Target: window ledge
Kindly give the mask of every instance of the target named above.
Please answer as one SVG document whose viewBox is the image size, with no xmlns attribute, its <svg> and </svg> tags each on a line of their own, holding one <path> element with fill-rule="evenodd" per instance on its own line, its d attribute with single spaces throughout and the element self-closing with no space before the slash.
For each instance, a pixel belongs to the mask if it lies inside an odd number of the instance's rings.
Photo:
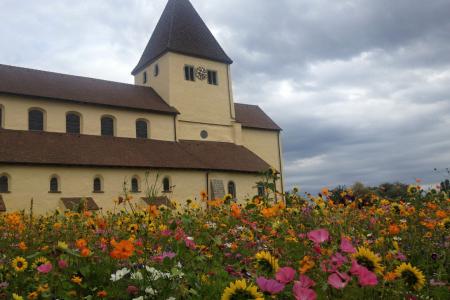
<svg viewBox="0 0 450 300">
<path fill-rule="evenodd" d="M 12 191 L 8 191 L 4 192 L 0 192 L 0 194 L 10 194 L 11 192 Z"/>
<path fill-rule="evenodd" d="M 170 190 L 167 191 L 162 191 L 162 193 L 168 194 L 174 192 Z"/>
<path fill-rule="evenodd" d="M 47 193 L 52 194 L 60 194 L 63 192 L 59 191 L 50 191 Z"/>
<path fill-rule="evenodd" d="M 102 194 L 105 192 L 103 191 L 94 191 L 91 193 L 98 194 Z"/>
<path fill-rule="evenodd" d="M 143 192 L 139 191 L 131 191 L 130 193 L 135 194 L 139 194 Z"/>
</svg>

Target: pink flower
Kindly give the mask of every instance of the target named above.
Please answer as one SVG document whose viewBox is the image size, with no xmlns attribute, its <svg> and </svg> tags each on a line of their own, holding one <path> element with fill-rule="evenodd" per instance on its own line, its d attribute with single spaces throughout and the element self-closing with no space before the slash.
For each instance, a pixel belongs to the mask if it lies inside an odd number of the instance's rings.
<svg viewBox="0 0 450 300">
<path fill-rule="evenodd" d="M 58 264 L 59 268 L 64 269 L 68 267 L 68 264 L 65 260 L 61 259 L 58 261 Z"/>
<path fill-rule="evenodd" d="M 347 253 L 355 253 L 356 251 L 356 250 L 353 246 L 351 242 L 347 238 L 343 237 L 342 236 L 341 241 L 340 248 L 342 252 Z"/>
<path fill-rule="evenodd" d="M 256 282 L 259 287 L 263 292 L 268 293 L 272 295 L 280 293 L 285 287 L 285 285 L 278 282 L 278 281 L 271 279 L 270 280 L 263 277 L 258 277 L 260 278 L 257 278 Z"/>
<path fill-rule="evenodd" d="M 45 263 L 47 264 L 43 264 L 37 267 L 38 272 L 46 274 L 50 272 L 51 271 L 53 267 L 51 263 Z"/>
<path fill-rule="evenodd" d="M 359 274 L 358 275 L 358 281 L 361 286 L 375 286 L 379 283 L 375 274 L 364 267 L 363 266 Z"/>
<path fill-rule="evenodd" d="M 317 229 L 319 230 L 314 230 L 309 232 L 307 235 L 308 238 L 316 244 L 319 244 L 329 240 L 329 234 L 328 230 L 324 229 Z"/>
<path fill-rule="evenodd" d="M 276 275 L 276 279 L 280 282 L 284 284 L 287 284 L 294 280 L 295 274 L 296 276 L 296 272 L 293 268 L 289 267 L 282 267 L 284 268 L 280 268 Z"/>
<path fill-rule="evenodd" d="M 189 249 L 194 250 L 196 246 L 195 241 L 194 243 L 193 238 L 189 237 L 187 237 L 186 239 L 185 237 L 185 241 L 184 239 L 186 247 L 191 248 Z"/>
<path fill-rule="evenodd" d="M 331 274 L 328 278 L 328 283 L 333 287 L 337 289 L 341 289 L 345 287 L 347 285 L 351 278 L 345 273 L 336 272 L 336 273 Z"/>
<path fill-rule="evenodd" d="M 315 286 L 315 282 L 307 276 L 302 274 L 301 274 L 299 279 L 300 280 L 295 283 L 298 285 L 302 288 L 309 288 L 313 286 Z"/>
<path fill-rule="evenodd" d="M 358 281 L 361 286 L 375 286 L 379 283 L 378 282 L 376 275 L 363 266 L 359 265 L 356 260 L 352 260 L 352 265 L 350 271 L 353 275 L 355 275 L 358 277 Z"/>
<path fill-rule="evenodd" d="M 300 282 L 296 282 L 294 285 L 293 289 L 293 293 L 296 300 L 316 300 L 317 296 L 316 292 L 314 290 L 307 288 L 301 287 L 301 286 Z"/>
<path fill-rule="evenodd" d="M 163 262 L 165 258 L 167 258 L 171 259 L 175 257 L 176 255 L 175 253 L 171 252 L 165 252 L 160 255 L 152 257 L 153 260 L 159 262 Z"/>
</svg>

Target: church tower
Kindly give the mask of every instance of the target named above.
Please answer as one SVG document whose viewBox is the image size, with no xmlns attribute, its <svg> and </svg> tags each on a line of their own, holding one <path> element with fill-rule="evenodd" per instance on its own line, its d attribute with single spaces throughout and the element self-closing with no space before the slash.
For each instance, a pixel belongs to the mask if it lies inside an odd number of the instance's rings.
<svg viewBox="0 0 450 300">
<path fill-rule="evenodd" d="M 232 61 L 222 48 L 194 8 L 189 0 L 169 0 L 159 21 L 137 65 L 132 72 L 135 78 L 135 84 L 152 87 L 169 105 L 177 109 L 180 113 L 177 118 L 177 139 L 200 140 L 207 140 L 240 143 L 241 137 L 241 127 L 236 121 L 230 73 L 230 67 Z"/>
</svg>

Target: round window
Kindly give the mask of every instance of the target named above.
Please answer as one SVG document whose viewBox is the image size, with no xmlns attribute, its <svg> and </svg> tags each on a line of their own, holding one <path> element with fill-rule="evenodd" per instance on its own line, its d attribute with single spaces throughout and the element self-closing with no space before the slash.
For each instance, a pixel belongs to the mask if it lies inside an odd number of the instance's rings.
<svg viewBox="0 0 450 300">
<path fill-rule="evenodd" d="M 156 78 L 159 74 L 159 66 L 157 63 L 154 67 L 154 75 Z"/>
<path fill-rule="evenodd" d="M 206 130 L 202 130 L 200 134 L 201 138 L 204 139 L 208 138 L 208 132 Z"/>
</svg>

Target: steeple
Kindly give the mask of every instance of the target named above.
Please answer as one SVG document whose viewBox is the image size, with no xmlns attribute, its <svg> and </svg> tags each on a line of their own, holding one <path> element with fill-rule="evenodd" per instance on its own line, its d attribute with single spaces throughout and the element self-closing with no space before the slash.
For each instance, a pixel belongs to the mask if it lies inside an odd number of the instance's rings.
<svg viewBox="0 0 450 300">
<path fill-rule="evenodd" d="M 134 76 L 153 61 L 169 51 L 182 54 L 211 60 L 228 64 L 232 64 L 232 61 L 224 51 L 192 5 L 189 0 L 169 0 L 159 21 L 147 45 L 139 62 L 132 72 Z"/>
</svg>

